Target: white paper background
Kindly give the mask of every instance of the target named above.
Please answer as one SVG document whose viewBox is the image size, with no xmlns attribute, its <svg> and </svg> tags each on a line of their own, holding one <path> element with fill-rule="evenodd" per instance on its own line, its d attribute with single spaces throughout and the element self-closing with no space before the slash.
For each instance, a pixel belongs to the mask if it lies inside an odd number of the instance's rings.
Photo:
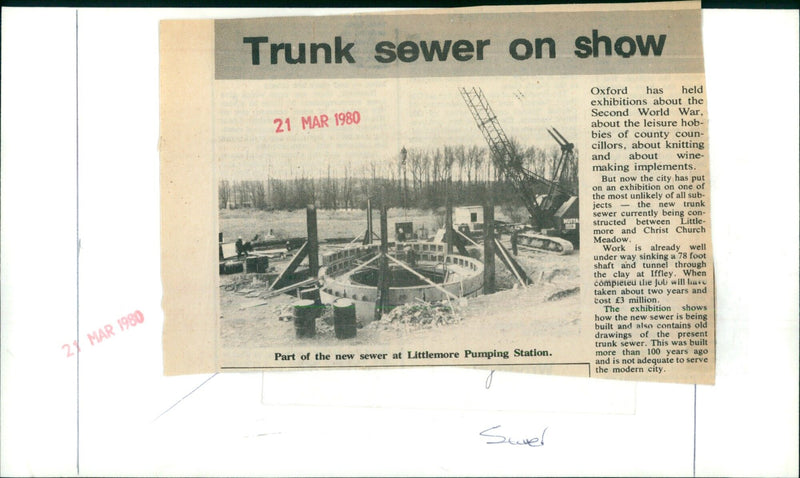
<svg viewBox="0 0 800 478">
<path fill-rule="evenodd" d="M 798 12 L 794 11 L 704 11 L 704 28 L 710 125 L 712 226 L 717 284 L 717 385 L 709 386 L 621 383 L 496 373 L 488 391 L 483 370 L 389 371 L 381 379 L 397 386 L 391 400 L 381 400 L 372 371 L 362 372 L 362 381 L 349 376 L 337 390 L 329 378 L 300 390 L 291 384 L 301 376 L 252 373 L 163 378 L 161 374 L 158 160 L 158 19 L 167 18 L 261 16 L 275 11 L 79 10 L 79 143 L 76 147 L 75 9 L 3 9 L 2 48 L 2 283 L 0 439 L 0 475 L 76 475 L 79 460 L 81 475 L 333 475 L 337 474 L 448 475 L 733 475 L 797 476 L 798 470 Z M 86 344 L 85 334 L 136 310 L 143 311 L 145 323 L 94 346 Z M 547 426 L 546 445 L 538 448 L 487 445 L 479 432 L 495 425 L 514 438 L 534 436 Z M 72 341 L 81 335 L 79 390 L 80 415 L 76 415 L 77 357 L 67 358 L 62 346 Z M 77 220 L 80 228 L 80 330 L 76 332 Z M 76 215 L 76 187 L 80 186 L 80 215 Z M 602 407 L 607 397 L 619 397 L 611 407 Z M 304 400 L 291 400 L 304 390 Z"/>
</svg>

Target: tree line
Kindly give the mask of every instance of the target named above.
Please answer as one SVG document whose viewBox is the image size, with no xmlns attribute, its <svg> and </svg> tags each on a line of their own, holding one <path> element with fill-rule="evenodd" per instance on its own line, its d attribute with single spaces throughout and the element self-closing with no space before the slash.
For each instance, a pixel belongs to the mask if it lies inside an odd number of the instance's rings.
<svg viewBox="0 0 800 478">
<path fill-rule="evenodd" d="M 219 208 L 252 208 L 264 210 L 288 210 L 301 208 L 313 203 L 324 209 L 338 209 L 365 208 L 367 199 L 381 197 L 389 207 L 432 209 L 443 206 L 448 195 L 454 205 L 479 204 L 490 191 L 499 205 L 522 205 L 512 183 L 499 173 L 486 147 L 456 145 L 427 150 L 412 148 L 402 150 L 394 160 L 375 160 L 356 168 L 347 163 L 334 175 L 329 164 L 326 173 L 311 177 L 302 172 L 290 178 L 267 178 L 259 180 L 241 180 L 233 181 L 225 179 L 219 181 Z M 546 150 L 535 147 L 524 148 L 512 139 L 511 152 L 525 168 L 542 177 L 549 178 L 561 155 L 561 148 L 555 147 Z M 560 184 L 577 192 L 577 153 L 574 161 L 567 164 Z M 547 192 L 546 184 L 536 183 L 535 188 L 541 195 Z"/>
</svg>

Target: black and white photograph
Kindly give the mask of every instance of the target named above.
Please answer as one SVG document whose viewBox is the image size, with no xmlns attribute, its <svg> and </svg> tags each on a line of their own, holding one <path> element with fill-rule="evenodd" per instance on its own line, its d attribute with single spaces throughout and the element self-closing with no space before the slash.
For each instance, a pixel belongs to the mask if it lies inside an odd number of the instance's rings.
<svg viewBox="0 0 800 478">
<path fill-rule="evenodd" d="M 493 363 L 510 358 L 547 360 L 551 346 L 543 337 L 577 335 L 580 308 L 578 164 L 580 153 L 572 140 L 577 134 L 574 81 L 563 77 L 530 79 L 478 78 L 457 79 L 312 81 L 278 87 L 251 82 L 218 81 L 215 96 L 215 155 L 218 165 L 219 210 L 220 348 L 231 349 L 280 348 L 282 356 L 294 346 L 334 348 L 402 345 L 406 364 L 425 354 L 460 352 L 460 362 L 482 364 L 493 354 Z M 282 365 L 279 357 L 269 362 L 265 366 Z"/>
</svg>

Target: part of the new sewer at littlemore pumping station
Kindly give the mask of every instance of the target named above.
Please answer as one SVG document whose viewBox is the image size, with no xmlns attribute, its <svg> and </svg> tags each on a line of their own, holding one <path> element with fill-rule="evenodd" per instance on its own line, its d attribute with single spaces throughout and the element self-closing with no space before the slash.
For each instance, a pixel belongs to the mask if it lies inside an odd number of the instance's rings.
<svg viewBox="0 0 800 478">
<path fill-rule="evenodd" d="M 428 303 L 477 296 L 483 289 L 483 262 L 471 257 L 446 253 L 446 244 L 434 243 L 405 243 L 391 248 L 387 255 L 388 264 L 386 281 L 389 290 L 383 307 L 391 308 L 418 300 Z M 358 320 L 372 320 L 375 314 L 375 304 L 379 297 L 379 268 L 377 262 L 381 259 L 380 245 L 356 246 L 322 255 L 320 275 L 324 278 L 322 291 L 324 303 L 340 298 L 349 298 L 355 303 Z"/>
</svg>

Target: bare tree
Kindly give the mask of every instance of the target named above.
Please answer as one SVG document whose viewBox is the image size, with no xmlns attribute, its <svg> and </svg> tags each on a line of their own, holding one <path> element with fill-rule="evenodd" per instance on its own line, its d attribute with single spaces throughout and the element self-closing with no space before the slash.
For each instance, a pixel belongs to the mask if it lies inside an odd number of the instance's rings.
<svg viewBox="0 0 800 478">
<path fill-rule="evenodd" d="M 460 187 L 463 187 L 463 174 L 467 161 L 467 157 L 465 149 L 463 145 L 459 145 L 453 148 L 453 152 L 455 156 L 456 163 L 458 164 L 459 170 L 459 183 Z"/>
<path fill-rule="evenodd" d="M 484 162 L 486 155 L 486 150 L 473 145 L 470 149 L 470 155 L 473 156 L 473 165 L 475 173 L 475 182 L 480 182 L 480 176 L 481 168 Z"/>
<path fill-rule="evenodd" d="M 263 181 L 250 181 L 250 191 L 251 203 L 253 207 L 260 209 L 267 209 L 267 192 Z"/>
<path fill-rule="evenodd" d="M 230 196 L 231 192 L 231 188 L 230 184 L 228 180 L 221 180 L 219 183 L 219 208 L 222 209 L 228 207 L 228 203 Z"/>
<path fill-rule="evenodd" d="M 343 193 L 343 200 L 345 209 L 353 207 L 353 188 L 352 179 L 350 174 L 351 166 L 349 162 L 345 165 L 344 172 L 344 181 L 342 195 Z"/>
<path fill-rule="evenodd" d="M 323 184 L 321 193 L 322 197 L 322 207 L 329 209 L 337 209 L 338 197 L 338 179 L 331 176 L 331 166 L 329 162 L 327 169 L 327 176 Z"/>
<path fill-rule="evenodd" d="M 415 196 L 419 195 L 420 189 L 420 174 L 421 154 L 419 150 L 411 150 L 408 155 L 407 161 L 410 166 L 412 177 L 412 188 Z"/>
<path fill-rule="evenodd" d="M 456 159 L 452 147 L 446 145 L 444 148 L 443 162 L 444 160 L 444 175 L 443 180 L 452 179 L 452 166 Z"/>
<path fill-rule="evenodd" d="M 472 184 L 472 172 L 474 168 L 476 175 L 479 168 L 483 160 L 484 150 L 474 145 L 468 149 L 466 154 L 467 171 L 468 183 Z"/>
</svg>

